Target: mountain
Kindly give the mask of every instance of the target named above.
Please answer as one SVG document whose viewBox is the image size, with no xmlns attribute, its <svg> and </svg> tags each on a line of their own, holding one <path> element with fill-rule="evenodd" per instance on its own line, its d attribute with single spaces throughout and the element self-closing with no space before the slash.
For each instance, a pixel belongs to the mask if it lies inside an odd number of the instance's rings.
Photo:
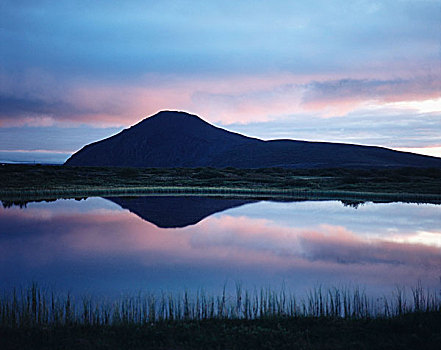
<svg viewBox="0 0 441 350">
<path fill-rule="evenodd" d="M 213 126 L 195 115 L 174 111 L 162 111 L 113 136 L 87 145 L 70 157 L 65 164 L 72 166 L 108 166 L 131 167 L 202 167 L 206 166 L 217 167 L 257 168 L 272 167 L 299 168 L 369 167 L 441 167 L 441 158 L 425 156 L 378 147 L 336 143 L 289 140 L 274 140 L 266 141 L 246 136 Z"/>
<path fill-rule="evenodd" d="M 219 212 L 247 204 L 257 202 L 253 200 L 231 199 L 212 198 L 196 196 L 178 196 L 142 196 L 138 197 L 107 197 L 107 199 L 130 211 L 146 221 L 154 224 L 160 228 L 180 228 L 195 224 L 207 217 Z"/>
</svg>

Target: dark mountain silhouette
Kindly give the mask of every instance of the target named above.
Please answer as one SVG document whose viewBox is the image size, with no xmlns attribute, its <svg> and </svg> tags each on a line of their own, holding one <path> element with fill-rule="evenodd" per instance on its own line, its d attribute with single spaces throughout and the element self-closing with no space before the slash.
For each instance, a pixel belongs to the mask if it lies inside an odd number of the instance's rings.
<svg viewBox="0 0 441 350">
<path fill-rule="evenodd" d="M 130 211 L 145 220 L 161 228 L 174 228 L 183 227 L 195 224 L 207 217 L 216 213 L 232 208 L 238 207 L 250 203 L 257 202 L 252 200 L 228 199 L 189 196 L 182 197 L 172 196 L 144 196 L 142 197 L 107 197 L 107 199 Z"/>
<path fill-rule="evenodd" d="M 441 167 L 441 158 L 425 156 L 378 147 L 335 143 L 286 140 L 275 140 L 265 141 L 255 138 L 248 137 L 213 126 L 196 116 L 184 112 L 162 111 L 111 137 L 88 145 L 71 156 L 64 164 L 75 166 L 110 166 L 133 167 L 202 167 L 206 166 L 217 167 L 257 168 L 270 167 L 301 168 L 366 167 Z"/>
</svg>

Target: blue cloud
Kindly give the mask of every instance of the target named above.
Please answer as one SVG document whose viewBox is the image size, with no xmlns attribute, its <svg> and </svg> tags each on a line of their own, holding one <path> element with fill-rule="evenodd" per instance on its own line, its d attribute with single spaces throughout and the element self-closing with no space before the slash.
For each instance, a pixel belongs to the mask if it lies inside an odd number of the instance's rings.
<svg viewBox="0 0 441 350">
<path fill-rule="evenodd" d="M 392 62 L 414 60 L 431 63 L 439 56 L 439 1 L 355 1 L 321 1 L 309 2 L 297 1 L 243 1 L 239 2 L 207 1 L 95 1 L 60 1 L 56 2 L 40 1 L 27 2 L 5 1 L 2 6 L 2 30 L 0 34 L 0 48 L 3 53 L 1 61 L 3 68 L 21 70 L 34 66 L 67 75 L 89 75 L 106 76 L 133 75 L 151 72 L 201 73 L 206 72 L 286 70 L 296 72 L 344 69 L 375 61 L 386 65 Z"/>
<path fill-rule="evenodd" d="M 57 151 L 61 150 L 67 152 L 73 152 L 78 150 L 86 144 L 108 137 L 120 131 L 122 128 L 91 128 L 85 125 L 67 128 L 59 127 L 22 127 L 0 128 L 0 151 L 12 151 L 17 150 L 32 151 L 44 149 L 50 151 Z"/>
</svg>

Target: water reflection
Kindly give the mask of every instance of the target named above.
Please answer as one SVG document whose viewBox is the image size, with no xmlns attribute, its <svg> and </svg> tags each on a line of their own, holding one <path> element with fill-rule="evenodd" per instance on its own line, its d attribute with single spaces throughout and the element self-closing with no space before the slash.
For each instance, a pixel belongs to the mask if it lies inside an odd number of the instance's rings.
<svg viewBox="0 0 441 350">
<path fill-rule="evenodd" d="M 419 279 L 428 286 L 438 287 L 441 273 L 441 206 L 391 203 L 392 204 L 366 204 L 355 210 L 335 201 L 279 203 L 263 201 L 252 203 L 248 201 L 207 198 L 191 198 L 143 197 L 132 200 L 90 198 L 84 201 L 64 200 L 48 203 L 29 203 L 26 209 L 15 207 L 0 210 L 0 276 L 3 286 L 22 285 L 34 280 L 53 284 L 79 292 L 108 293 L 123 291 L 136 291 L 141 288 L 175 290 L 203 288 L 218 291 L 226 280 L 241 281 L 247 286 L 286 285 L 291 288 L 304 290 L 317 284 L 362 284 L 379 293 L 399 285 L 414 285 Z"/>
<path fill-rule="evenodd" d="M 219 212 L 246 204 L 256 202 L 255 200 L 232 199 L 186 196 L 179 197 L 167 196 L 147 196 L 145 197 L 111 197 L 105 198 L 111 201 L 126 209 L 160 228 L 178 228 L 196 224 L 205 218 Z"/>
</svg>

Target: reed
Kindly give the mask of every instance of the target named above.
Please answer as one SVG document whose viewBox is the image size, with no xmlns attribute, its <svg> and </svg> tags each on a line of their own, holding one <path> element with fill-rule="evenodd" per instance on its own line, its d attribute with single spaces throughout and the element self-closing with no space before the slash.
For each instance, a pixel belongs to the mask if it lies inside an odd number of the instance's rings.
<svg viewBox="0 0 441 350">
<path fill-rule="evenodd" d="M 169 321 L 232 320 L 242 319 L 246 320 L 261 319 L 310 318 L 345 319 L 364 320 L 390 318 L 415 313 L 424 313 L 441 312 L 441 302 L 439 291 L 426 289 L 419 282 L 414 288 L 397 288 L 391 295 L 379 298 L 369 297 L 361 287 L 337 287 L 325 288 L 321 286 L 308 290 L 305 296 L 298 297 L 283 287 L 279 290 L 268 288 L 246 290 L 238 283 L 233 293 L 228 293 L 225 286 L 219 295 L 208 295 L 202 290 L 192 293 L 185 291 L 181 293 L 158 293 L 146 292 L 131 296 L 121 297 L 112 301 L 97 300 L 91 297 L 75 298 L 70 294 L 58 294 L 40 287 L 35 283 L 24 289 L 13 289 L 2 294 L 0 298 L 0 326 L 16 328 L 66 326 L 118 326 L 143 325 Z"/>
</svg>

